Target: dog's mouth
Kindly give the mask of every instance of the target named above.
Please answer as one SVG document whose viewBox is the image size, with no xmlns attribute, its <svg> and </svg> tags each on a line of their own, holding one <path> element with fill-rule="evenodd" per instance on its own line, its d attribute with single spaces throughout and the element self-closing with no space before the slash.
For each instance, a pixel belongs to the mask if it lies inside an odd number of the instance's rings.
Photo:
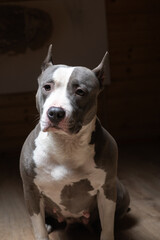
<svg viewBox="0 0 160 240">
<path fill-rule="evenodd" d="M 58 130 L 62 129 L 58 126 L 51 123 L 44 131 L 49 131 L 49 129 L 54 129 Z"/>
<path fill-rule="evenodd" d="M 42 121 L 40 122 L 41 128 L 43 132 L 63 132 L 69 134 L 76 134 L 80 131 L 82 127 L 82 123 L 78 122 L 76 123 L 75 121 L 71 120 L 70 121 L 64 120 L 61 122 L 57 124 L 53 123 L 48 120 L 46 121 Z"/>
<path fill-rule="evenodd" d="M 61 124 L 55 124 L 49 121 L 44 121 L 46 122 L 42 121 L 41 120 L 40 126 L 41 124 L 41 128 L 43 132 L 47 132 L 57 130 L 63 130 L 64 129 L 65 131 L 66 127 L 62 126 L 59 125 Z"/>
</svg>

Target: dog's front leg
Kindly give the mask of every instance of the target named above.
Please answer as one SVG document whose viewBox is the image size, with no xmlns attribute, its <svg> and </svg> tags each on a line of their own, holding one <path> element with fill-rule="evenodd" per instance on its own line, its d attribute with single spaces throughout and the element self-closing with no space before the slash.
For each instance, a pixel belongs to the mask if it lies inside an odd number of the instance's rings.
<svg viewBox="0 0 160 240">
<path fill-rule="evenodd" d="M 39 192 L 36 186 L 34 185 L 35 186 L 27 187 L 29 186 L 24 186 L 24 194 L 26 205 L 28 209 L 34 232 L 35 238 L 37 240 L 49 240 L 48 234 L 45 225 L 45 216 L 44 209 L 43 200 L 40 196 Z"/>
<path fill-rule="evenodd" d="M 101 231 L 101 236 L 100 240 L 114 240 L 114 219 L 116 203 L 112 200 L 107 199 L 104 193 L 104 189 L 102 188 L 101 188 L 98 193 L 97 197 L 98 207 L 101 224 L 102 232 Z"/>
<path fill-rule="evenodd" d="M 31 216 L 31 220 L 34 232 L 34 233 L 36 240 L 49 240 L 49 239 L 46 227 L 45 226 L 45 219 L 42 212 L 43 210 L 42 208 L 39 214 L 34 213 L 33 216 Z"/>
</svg>

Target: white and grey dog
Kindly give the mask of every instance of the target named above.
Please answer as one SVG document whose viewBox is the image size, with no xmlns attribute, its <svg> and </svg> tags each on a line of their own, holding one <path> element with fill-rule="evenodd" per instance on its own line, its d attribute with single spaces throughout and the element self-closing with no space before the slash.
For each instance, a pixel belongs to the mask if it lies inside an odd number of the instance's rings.
<svg viewBox="0 0 160 240">
<path fill-rule="evenodd" d="M 37 108 L 40 114 L 40 120 L 38 124 L 25 141 L 21 154 L 20 168 L 23 184 L 25 200 L 33 226 L 36 240 L 48 240 L 49 238 L 45 222 L 47 216 L 53 217 L 58 222 L 64 222 L 80 221 L 85 224 L 89 224 L 93 221 L 95 209 L 98 209 L 99 216 L 101 224 L 101 240 L 114 240 L 114 220 L 115 214 L 123 215 L 128 208 L 129 202 L 129 196 L 124 187 L 117 178 L 117 163 L 118 153 L 116 143 L 112 137 L 101 125 L 96 115 L 97 107 L 97 97 L 102 88 L 105 75 L 105 65 L 107 58 L 107 53 L 104 57 L 100 65 L 93 70 L 83 67 L 72 67 L 64 65 L 54 65 L 52 62 L 52 46 L 49 46 L 48 54 L 42 66 L 42 72 L 38 79 L 39 86 L 36 97 Z"/>
</svg>

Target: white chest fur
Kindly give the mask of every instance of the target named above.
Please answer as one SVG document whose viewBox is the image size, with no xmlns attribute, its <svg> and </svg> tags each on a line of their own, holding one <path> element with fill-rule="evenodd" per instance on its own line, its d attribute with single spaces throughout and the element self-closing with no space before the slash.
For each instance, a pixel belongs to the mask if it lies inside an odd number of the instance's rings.
<svg viewBox="0 0 160 240">
<path fill-rule="evenodd" d="M 71 185 L 84 179 L 88 179 L 93 189 L 89 193 L 91 196 L 96 194 L 99 188 L 103 185 L 105 180 L 106 174 L 103 170 L 96 168 L 94 161 L 95 150 L 94 149 L 94 145 L 89 144 L 90 140 L 90 137 L 84 136 L 81 138 L 70 139 L 62 140 L 48 133 L 41 132 L 35 142 L 36 146 L 33 156 L 36 166 L 35 170 L 37 175 L 34 180 L 39 189 L 62 209 L 62 212 L 65 217 L 77 217 L 81 216 L 81 213 L 74 215 L 66 211 L 65 207 L 61 206 L 61 192 L 65 185 Z"/>
</svg>

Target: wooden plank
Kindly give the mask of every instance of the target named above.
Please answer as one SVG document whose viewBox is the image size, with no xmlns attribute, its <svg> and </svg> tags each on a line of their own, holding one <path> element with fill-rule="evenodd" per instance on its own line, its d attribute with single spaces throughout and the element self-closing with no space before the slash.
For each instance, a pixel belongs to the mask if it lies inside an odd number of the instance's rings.
<svg viewBox="0 0 160 240">
<path fill-rule="evenodd" d="M 147 129 L 142 127 L 142 126 L 137 127 L 137 126 L 131 128 L 123 127 L 118 127 L 116 128 L 115 126 L 113 127 L 108 124 L 108 128 L 107 128 L 110 133 L 118 142 L 126 141 L 131 141 L 136 142 L 141 140 L 146 141 L 148 141 L 150 139 L 154 140 L 155 139 L 159 140 L 160 133 L 159 129 L 155 128 L 153 128 L 150 126 L 149 125 Z"/>
<path fill-rule="evenodd" d="M 0 131 L 1 139 L 8 139 L 14 137 L 16 139 L 20 137 L 23 137 L 28 135 L 33 128 L 35 124 L 30 124 L 23 122 L 25 123 L 10 124 L 4 125 L 3 123 L 3 129 L 1 126 Z"/>
<path fill-rule="evenodd" d="M 24 93 L 10 94 L 1 94 L 0 97 L 0 106 L 1 108 L 7 106 L 15 106 L 13 107 L 19 106 L 17 107 L 22 106 L 27 106 L 34 103 L 32 102 L 35 102 L 35 92 L 28 92 Z"/>
<path fill-rule="evenodd" d="M 143 108 L 142 103 L 139 103 L 140 107 L 135 105 L 136 106 L 131 106 L 131 104 L 129 104 L 126 106 L 122 106 L 118 104 L 113 106 L 113 105 L 108 106 L 106 103 L 107 121 L 113 123 L 112 125 L 117 126 L 121 125 L 125 125 L 130 126 L 130 127 L 134 125 L 139 126 L 143 125 L 144 127 L 152 124 L 154 126 L 159 127 L 160 123 L 160 111 L 152 108 L 151 106 L 147 108 Z"/>
<path fill-rule="evenodd" d="M 160 17 L 159 13 L 147 14 L 149 13 L 130 13 L 124 14 L 120 13 L 118 14 L 113 13 L 115 14 L 109 14 L 107 15 L 108 21 L 108 30 L 109 34 L 112 34 L 112 32 L 128 32 L 128 31 L 132 32 L 134 31 L 135 33 L 139 31 L 152 31 L 157 32 L 157 28 L 159 27 Z"/>
<path fill-rule="evenodd" d="M 107 119 L 107 123 L 105 127 L 109 130 L 115 135 L 120 137 L 121 138 L 126 138 L 127 136 L 131 139 L 132 138 L 134 139 L 135 136 L 139 136 L 140 138 L 147 137 L 145 138 L 150 138 L 154 136 L 159 136 L 160 134 L 160 110 L 159 106 L 154 106 L 154 104 L 149 104 L 149 102 L 146 102 L 146 107 L 144 107 L 144 103 L 139 101 L 138 101 L 134 103 L 134 102 L 133 98 L 132 101 L 123 101 L 123 105 L 122 106 L 122 101 L 119 100 L 117 104 L 113 105 L 114 104 L 106 104 Z M 160 103 L 160 97 L 158 100 L 159 100 Z"/>
<path fill-rule="evenodd" d="M 2 140 L 4 141 L 0 141 L 0 156 L 1 158 L 6 155 L 9 156 L 7 155 L 12 155 L 16 153 L 19 153 L 18 156 L 19 157 L 20 152 L 24 142 L 26 138 L 28 133 L 27 132 L 25 136 L 25 133 L 24 136 L 20 137 L 14 136 L 16 137 L 9 137 Z"/>
<path fill-rule="evenodd" d="M 4 123 L 4 125 L 11 124 L 15 124 L 22 123 L 24 122 L 29 124 L 35 122 L 37 120 L 38 116 L 37 110 L 36 110 L 35 106 L 11 106 L 9 105 L 8 107 L 0 108 L 0 121 L 1 127 Z"/>
<path fill-rule="evenodd" d="M 107 14 L 110 13 L 121 13 L 125 14 L 132 13 L 159 13 L 160 11 L 160 9 L 159 0 L 149 1 L 151 0 L 143 0 L 139 1 L 137 0 L 133 1 L 123 0 L 106 0 L 106 10 Z"/>
<path fill-rule="evenodd" d="M 122 109 L 129 111 L 129 110 L 134 112 L 135 111 L 139 109 L 140 109 L 141 112 L 141 109 L 148 111 L 150 110 L 152 111 L 156 111 L 158 115 L 159 113 L 160 115 L 160 95 L 144 95 L 146 96 L 139 94 L 141 95 L 137 95 L 126 98 L 128 97 L 118 98 L 109 99 L 111 98 L 106 98 L 106 103 L 107 107 L 113 111 L 120 112 L 122 111 Z M 126 115 L 128 114 L 127 112 Z"/>
<path fill-rule="evenodd" d="M 139 109 L 136 111 L 132 111 L 132 108 L 129 113 L 128 111 L 127 113 L 127 117 L 125 114 L 125 109 L 120 108 L 123 110 L 120 112 L 113 112 L 108 110 L 108 125 L 115 128 L 128 128 L 128 129 L 142 128 L 147 130 L 148 128 L 153 129 L 157 129 L 157 130 L 160 134 L 160 127 L 159 129 L 160 121 L 160 112 L 156 113 L 156 111 L 150 111 L 150 109 L 149 108 L 148 112 L 143 109 Z"/>
<path fill-rule="evenodd" d="M 113 32 L 109 32 L 108 36 L 109 48 L 113 49 L 113 48 L 117 47 L 132 46 L 130 47 L 139 46 L 145 46 L 147 47 L 153 44 L 159 46 L 160 39 L 160 35 L 156 33 L 158 32 L 157 31 L 147 30 L 138 30 L 135 32 L 136 31 L 127 30 L 129 31 Z"/>
<path fill-rule="evenodd" d="M 127 99 L 133 97 L 142 96 L 153 99 L 152 98 L 152 96 L 157 96 L 157 98 L 160 94 L 160 82 L 159 78 L 142 78 L 136 77 L 138 78 L 134 78 L 130 81 L 122 81 L 112 82 L 110 86 L 107 87 L 104 93 L 106 96 L 106 101 L 110 100 L 114 98 L 115 99 L 123 98 Z M 103 94 L 103 93 L 104 92 L 100 93 Z"/>
<path fill-rule="evenodd" d="M 107 124 L 109 129 L 116 135 L 116 134 L 120 137 L 132 137 L 136 136 L 143 137 L 148 135 L 153 136 L 153 135 L 157 136 L 160 135 L 160 100 L 160 96 L 158 97 L 154 96 L 156 97 L 149 98 L 148 96 L 145 97 L 137 96 L 131 98 L 117 99 L 108 100 L 106 104 L 107 118 Z"/>
<path fill-rule="evenodd" d="M 115 95 L 111 97 L 107 94 L 107 90 L 105 90 L 105 94 L 99 103 L 98 111 L 98 115 L 102 123 L 114 136 L 120 140 L 125 139 L 136 139 L 138 137 L 142 139 L 144 138 L 148 139 L 152 137 L 158 137 L 160 134 L 160 94 L 145 94 L 147 95 L 140 94 L 134 94 L 134 90 L 132 95 L 130 96 L 121 95 L 116 97 Z M 119 82 L 117 86 L 117 92 L 118 90 Z M 120 90 L 123 87 L 121 86 Z M 125 88 L 124 91 L 125 94 Z"/>
<path fill-rule="evenodd" d="M 139 63 L 155 63 L 160 61 L 160 45 L 152 44 L 151 45 L 146 47 L 147 46 L 140 45 L 142 46 L 133 46 L 128 44 L 127 46 L 122 45 L 121 47 L 117 46 L 114 47 L 109 49 L 110 57 L 110 63 L 111 65 L 114 64 Z"/>
<path fill-rule="evenodd" d="M 118 142 L 123 142 L 123 141 L 127 142 L 131 141 L 134 142 L 143 141 L 141 142 L 146 142 L 150 140 L 154 141 L 159 139 L 160 133 L 159 128 L 153 128 L 153 125 L 148 125 L 148 127 L 147 129 L 142 126 L 134 126 L 131 128 L 123 126 L 118 126 L 116 127 L 108 123 L 107 128 L 106 128 L 109 132 L 115 139 Z"/>
<path fill-rule="evenodd" d="M 10 163 L 10 159 L 7 159 L 7 165 L 6 163 L 4 168 L 2 164 L 1 165 L 1 176 L 0 181 L 1 179 L 0 198 L 1 205 L 0 208 L 0 217 L 1 215 L 0 227 L 1 231 L 0 232 L 0 239 L 3 240 L 10 240 L 8 239 L 21 240 L 35 240 L 32 231 L 31 223 L 29 219 L 29 216 L 26 210 L 25 203 L 24 205 L 24 200 L 22 188 L 22 183 L 17 172 L 17 169 L 15 165 Z M 13 162 L 14 160 L 17 164 L 17 159 L 12 159 Z M 10 229 L 9 231 L 6 229 Z"/>
<path fill-rule="evenodd" d="M 153 63 L 145 63 L 141 62 L 143 63 L 123 64 L 117 64 L 111 65 L 111 80 L 114 81 L 127 80 L 129 81 L 136 78 L 136 77 L 141 78 L 141 77 L 144 78 L 156 78 L 160 77 L 159 64 L 160 66 L 159 62 Z"/>
</svg>

